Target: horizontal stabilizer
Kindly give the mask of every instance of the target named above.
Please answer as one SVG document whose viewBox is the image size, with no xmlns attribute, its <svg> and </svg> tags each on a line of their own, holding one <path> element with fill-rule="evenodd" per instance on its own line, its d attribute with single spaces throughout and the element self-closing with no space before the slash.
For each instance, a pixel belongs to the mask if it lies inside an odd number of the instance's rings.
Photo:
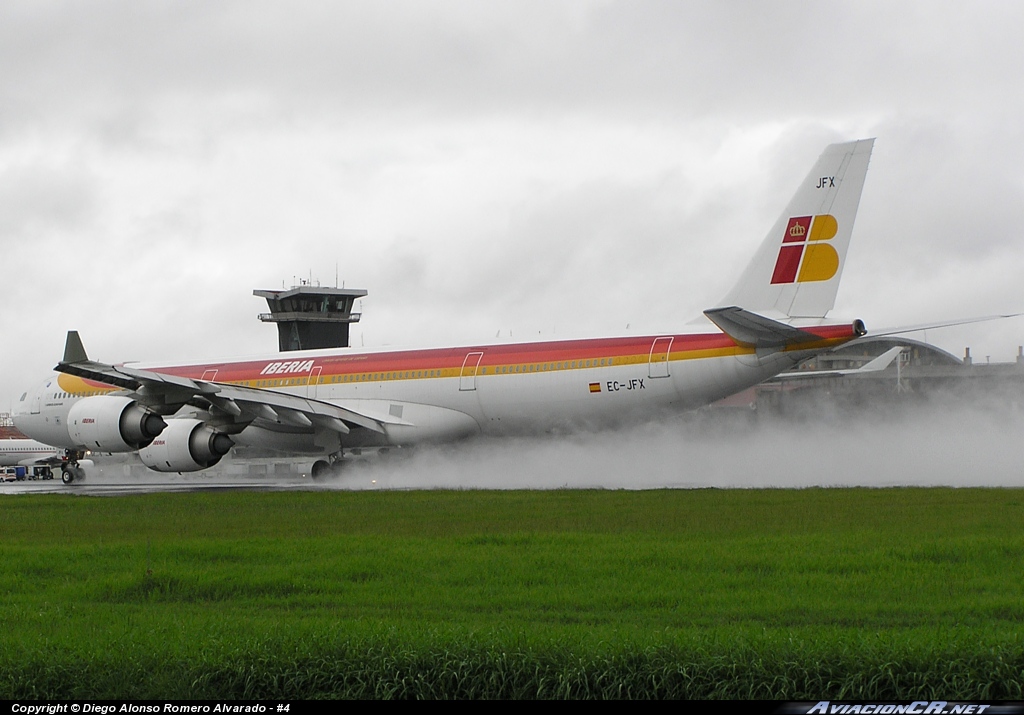
<svg viewBox="0 0 1024 715">
<path fill-rule="evenodd" d="M 872 337 L 877 337 L 906 334 L 907 333 L 939 328 L 970 324 L 1017 317 L 1024 315 L 1024 313 L 1011 313 L 941 321 L 930 323 L 898 327 L 888 327 L 877 330 L 872 329 Z"/>
<path fill-rule="evenodd" d="M 848 371 L 842 371 L 846 374 L 867 373 L 881 371 L 885 370 L 896 358 L 904 349 L 904 346 L 896 346 L 870 361 L 860 368 Z"/>
<path fill-rule="evenodd" d="M 753 347 L 759 350 L 766 349 L 780 349 L 807 343 L 817 342 L 822 339 L 817 335 L 765 317 L 736 306 L 705 310 L 704 314 L 725 333 L 739 344 L 746 347 Z"/>
<path fill-rule="evenodd" d="M 883 371 L 890 365 L 904 349 L 902 345 L 890 349 L 859 368 L 828 370 L 800 370 L 782 373 L 776 376 L 773 380 L 791 380 L 795 379 L 804 380 L 819 378 L 868 374 Z"/>
</svg>

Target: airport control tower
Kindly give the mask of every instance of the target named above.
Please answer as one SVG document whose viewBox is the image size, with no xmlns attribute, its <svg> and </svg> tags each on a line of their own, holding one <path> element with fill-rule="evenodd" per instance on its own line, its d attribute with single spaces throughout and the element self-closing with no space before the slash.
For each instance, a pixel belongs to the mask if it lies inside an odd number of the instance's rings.
<svg viewBox="0 0 1024 715">
<path fill-rule="evenodd" d="M 277 323 L 279 334 L 279 350 L 283 352 L 299 350 L 344 347 L 349 347 L 349 324 L 360 320 L 361 314 L 352 312 L 355 300 L 368 295 L 366 290 L 329 288 L 305 284 L 285 290 L 253 290 L 255 296 L 266 298 L 271 312 L 258 314 L 261 321 Z"/>
</svg>

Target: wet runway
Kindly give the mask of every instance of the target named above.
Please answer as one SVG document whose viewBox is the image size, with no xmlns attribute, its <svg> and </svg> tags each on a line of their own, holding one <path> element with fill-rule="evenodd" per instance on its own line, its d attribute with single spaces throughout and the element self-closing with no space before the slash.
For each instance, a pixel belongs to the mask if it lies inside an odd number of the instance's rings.
<svg viewBox="0 0 1024 715">
<path fill-rule="evenodd" d="M 456 489 L 636 489 L 868 487 L 1024 487 L 1024 413 L 978 409 L 939 410 L 929 409 L 856 420 L 748 424 L 686 418 L 647 423 L 615 431 L 516 438 L 481 438 L 456 444 L 392 451 L 385 455 L 365 455 L 346 460 L 341 475 L 314 481 L 308 474 L 313 459 L 227 459 L 209 471 L 184 474 L 163 474 L 149 471 L 134 457 L 101 458 L 84 482 L 65 486 L 59 480 L 0 483 L 0 495 L 55 493 L 94 496 L 113 496 L 139 493 L 236 490 L 285 491 Z"/>
<path fill-rule="evenodd" d="M 337 484 L 330 485 L 307 478 L 296 477 L 276 478 L 258 478 L 224 475 L 205 476 L 189 475 L 166 475 L 154 473 L 153 478 L 109 476 L 92 476 L 81 482 L 65 485 L 59 479 L 13 482 L 0 484 L 0 496 L 7 494 L 63 494 L 85 496 L 116 496 L 145 493 L 239 490 L 263 491 L 310 490 L 339 489 Z"/>
<path fill-rule="evenodd" d="M 65 486 L 57 470 L 53 480 L 29 480 L 0 483 L 0 495 L 35 494 L 62 494 L 86 496 L 108 496 L 160 492 L 220 491 L 229 490 L 272 491 L 363 489 L 376 487 L 376 480 L 371 476 L 354 474 L 348 479 L 337 477 L 314 480 L 304 471 L 309 469 L 312 460 L 238 460 L 201 472 L 178 474 L 159 473 L 147 469 L 133 459 L 123 456 L 98 460 L 88 471 L 86 479 Z"/>
</svg>

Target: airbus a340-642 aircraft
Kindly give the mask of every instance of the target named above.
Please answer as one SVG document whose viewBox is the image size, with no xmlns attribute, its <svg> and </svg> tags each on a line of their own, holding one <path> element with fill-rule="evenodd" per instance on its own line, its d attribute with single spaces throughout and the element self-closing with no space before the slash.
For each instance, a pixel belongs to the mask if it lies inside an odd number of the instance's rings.
<svg viewBox="0 0 1024 715">
<path fill-rule="evenodd" d="M 56 466 L 61 464 L 59 450 L 54 447 L 29 439 L 10 438 L 12 439 L 0 439 L 0 466 L 24 466 L 28 467 L 43 466 Z"/>
<path fill-rule="evenodd" d="M 703 313 L 718 328 L 689 333 L 413 350 L 356 350 L 312 351 L 252 359 L 173 366 L 112 365 L 89 360 L 77 333 L 71 331 L 56 374 L 20 398 L 14 422 L 26 435 L 66 450 L 63 477 L 67 484 L 82 476 L 79 461 L 85 452 L 138 452 L 144 464 L 159 472 L 198 471 L 215 465 L 234 445 L 258 445 L 291 453 L 320 454 L 311 471 L 317 477 L 337 468 L 345 449 L 453 440 L 479 433 L 496 434 L 623 421 L 666 408 L 694 409 L 755 385 L 813 356 L 866 334 L 862 321 L 826 322 L 835 300 L 874 140 L 869 139 L 828 146 L 770 231 L 737 284 L 719 304 Z"/>
</svg>

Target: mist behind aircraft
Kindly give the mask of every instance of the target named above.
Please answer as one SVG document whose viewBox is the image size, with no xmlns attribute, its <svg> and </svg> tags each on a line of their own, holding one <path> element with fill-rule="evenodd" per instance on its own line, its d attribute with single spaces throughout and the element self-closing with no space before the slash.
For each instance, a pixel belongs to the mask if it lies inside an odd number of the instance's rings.
<svg viewBox="0 0 1024 715">
<path fill-rule="evenodd" d="M 724 414 L 712 410 L 675 416 L 614 431 L 501 439 L 478 439 L 456 445 L 420 448 L 410 455 L 357 461 L 331 486 L 343 489 L 417 489 L 421 488 L 514 489 L 596 488 L 617 489 L 702 488 L 888 487 L 893 486 L 1024 487 L 1024 407 L 1002 401 L 964 403 L 954 395 L 932 395 L 926 404 L 839 414 L 825 408 L 804 418 L 752 420 L 752 415 Z"/>
<path fill-rule="evenodd" d="M 70 494 L 114 494 L 216 488 L 351 490 L 424 489 L 635 489 L 871 487 L 1024 487 L 1024 402 L 1007 397 L 1006 390 L 980 398 L 953 392 L 905 396 L 896 402 L 876 403 L 855 412 L 813 400 L 787 416 L 756 415 L 751 412 L 713 408 L 690 413 L 670 414 L 649 422 L 612 430 L 502 438 L 480 438 L 446 445 L 400 450 L 381 456 L 369 454 L 349 460 L 341 477 L 315 481 L 296 475 L 285 477 L 237 474 L 238 460 L 231 460 L 230 474 L 219 468 L 196 474 L 127 476 L 123 471 L 123 460 L 97 463 L 97 471 Z M 55 491 L 69 493 L 59 482 L 6 484 L 3 493 Z"/>
</svg>

